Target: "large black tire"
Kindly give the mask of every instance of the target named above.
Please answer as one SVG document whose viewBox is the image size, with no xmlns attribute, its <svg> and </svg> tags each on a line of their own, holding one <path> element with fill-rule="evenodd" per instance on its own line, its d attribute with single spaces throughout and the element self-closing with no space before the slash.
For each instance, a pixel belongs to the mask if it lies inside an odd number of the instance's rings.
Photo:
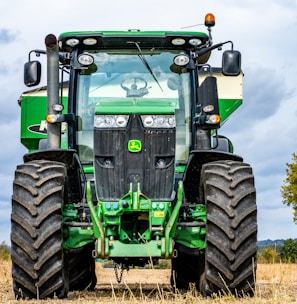
<svg viewBox="0 0 297 304">
<path fill-rule="evenodd" d="M 55 296 L 59 298 L 63 298 L 67 296 L 69 284 L 67 266 L 62 247 L 63 236 L 62 223 L 62 210 L 66 189 L 65 185 L 67 175 L 65 165 L 59 162 L 49 161 L 38 160 L 28 162 L 18 166 L 15 172 L 15 177 L 13 185 L 11 225 L 11 245 L 13 287 L 16 298 L 34 298 L 41 299 Z"/>
<path fill-rule="evenodd" d="M 71 291 L 80 290 L 78 291 L 86 290 L 90 290 L 88 291 L 94 290 L 95 286 L 96 286 L 97 280 L 95 269 L 95 260 L 92 256 L 92 251 L 94 248 L 94 244 L 89 244 L 81 248 L 70 250 L 69 254 L 69 290 Z"/>
<path fill-rule="evenodd" d="M 201 176 L 202 188 L 202 198 L 206 202 L 207 221 L 206 225 L 207 239 L 205 258 L 205 270 L 200 280 L 200 291 L 205 297 L 214 293 L 230 293 L 238 295 L 243 294 L 253 295 L 253 291 L 255 284 L 255 278 L 257 251 L 257 218 L 256 195 L 254 184 L 254 178 L 251 167 L 247 164 L 235 161 L 217 161 L 203 165 Z"/>
</svg>

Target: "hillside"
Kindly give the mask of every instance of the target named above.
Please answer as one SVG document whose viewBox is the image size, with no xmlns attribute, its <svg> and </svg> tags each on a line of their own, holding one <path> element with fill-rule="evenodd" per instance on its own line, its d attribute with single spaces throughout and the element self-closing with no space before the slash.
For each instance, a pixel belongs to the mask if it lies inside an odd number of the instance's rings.
<svg viewBox="0 0 297 304">
<path fill-rule="evenodd" d="M 268 240 L 264 240 L 258 241 L 258 251 L 260 251 L 264 248 L 268 247 L 275 248 L 278 253 L 280 249 L 283 245 L 285 241 L 285 239 L 280 239 L 274 240 L 266 239 Z M 292 240 L 295 241 L 297 240 L 296 238 Z"/>
</svg>

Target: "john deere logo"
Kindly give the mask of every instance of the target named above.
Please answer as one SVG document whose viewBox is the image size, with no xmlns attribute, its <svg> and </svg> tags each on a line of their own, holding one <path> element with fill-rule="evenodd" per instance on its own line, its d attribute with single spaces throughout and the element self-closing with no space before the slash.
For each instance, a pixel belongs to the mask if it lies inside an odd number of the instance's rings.
<svg viewBox="0 0 297 304">
<path fill-rule="evenodd" d="M 128 150 L 131 152 L 140 152 L 142 148 L 142 144 L 140 140 L 129 140 L 128 145 Z"/>
</svg>

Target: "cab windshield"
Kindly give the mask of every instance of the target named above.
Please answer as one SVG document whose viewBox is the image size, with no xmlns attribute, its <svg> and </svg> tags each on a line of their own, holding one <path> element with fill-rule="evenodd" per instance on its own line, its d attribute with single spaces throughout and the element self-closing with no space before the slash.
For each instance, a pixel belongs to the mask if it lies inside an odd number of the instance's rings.
<svg viewBox="0 0 297 304">
<path fill-rule="evenodd" d="M 187 163 L 190 137 L 189 119 L 190 115 L 190 78 L 189 73 L 177 69 L 173 62 L 174 57 L 181 52 L 170 51 L 140 50 L 136 48 L 135 51 L 116 50 L 108 51 L 94 51 L 84 52 L 93 56 L 94 62 L 89 68 L 80 70 L 78 74 L 76 97 L 77 96 L 76 108 L 79 121 L 76 140 L 77 140 L 78 151 L 82 162 L 93 162 L 93 123 L 96 104 L 103 102 L 119 100 L 131 100 L 136 101 L 146 99 L 153 102 L 158 101 L 168 101 L 174 106 L 176 118 L 176 163 Z"/>
</svg>

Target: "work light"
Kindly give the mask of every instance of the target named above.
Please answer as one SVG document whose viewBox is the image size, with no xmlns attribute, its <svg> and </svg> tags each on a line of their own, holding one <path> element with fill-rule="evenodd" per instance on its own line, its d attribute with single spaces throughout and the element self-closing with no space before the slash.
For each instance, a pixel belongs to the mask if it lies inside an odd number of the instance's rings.
<svg viewBox="0 0 297 304">
<path fill-rule="evenodd" d="M 173 128 L 176 126 L 175 117 L 174 115 L 141 115 L 142 122 L 144 127 L 147 128 Z"/>
<path fill-rule="evenodd" d="M 94 120 L 94 127 L 99 128 L 122 128 L 126 127 L 129 119 L 129 115 L 95 115 Z"/>
</svg>

